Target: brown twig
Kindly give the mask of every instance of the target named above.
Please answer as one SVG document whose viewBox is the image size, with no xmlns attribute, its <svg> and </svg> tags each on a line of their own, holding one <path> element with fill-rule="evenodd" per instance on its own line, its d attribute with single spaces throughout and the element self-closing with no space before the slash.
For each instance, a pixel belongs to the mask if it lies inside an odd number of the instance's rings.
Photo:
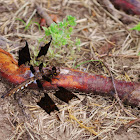
<svg viewBox="0 0 140 140">
<path fill-rule="evenodd" d="M 60 70 L 60 74 L 54 79 L 52 79 L 52 83 L 45 81 L 42 82 L 44 89 L 49 90 L 58 90 L 58 86 L 60 87 L 67 88 L 70 90 L 74 91 L 76 90 L 80 92 L 84 92 L 87 93 L 91 92 L 103 95 L 107 95 L 116 96 L 114 88 L 116 89 L 120 99 L 123 101 L 121 102 L 126 102 L 129 104 L 134 105 L 140 107 L 140 84 L 138 83 L 121 81 L 113 79 L 114 84 L 113 84 L 111 79 L 100 75 L 93 75 L 80 71 L 72 69 L 65 68 L 61 68 Z M 5 50 L 0 49 L 0 72 L 1 76 L 11 83 L 18 85 L 30 78 L 30 74 L 31 72 L 28 67 L 23 66 L 18 68 L 18 64 L 11 55 L 10 53 L 3 51 Z M 37 84 L 33 83 L 28 87 L 36 89 L 37 88 Z"/>
<path fill-rule="evenodd" d="M 140 118 L 133 120 L 128 123 L 124 125 L 124 129 L 126 130 L 130 127 L 138 122 L 140 122 Z"/>
<path fill-rule="evenodd" d="M 111 14 L 117 18 L 121 17 L 120 16 L 117 12 L 117 11 L 112 3 L 108 0 L 103 0 L 103 2 L 106 7 L 110 13 L 113 13 Z"/>
<path fill-rule="evenodd" d="M 46 20 L 46 23 L 49 27 L 53 22 L 53 21 L 49 15 L 48 15 L 46 11 L 42 10 L 44 9 L 42 8 L 37 4 L 36 3 L 36 8 L 39 15 Z"/>
</svg>

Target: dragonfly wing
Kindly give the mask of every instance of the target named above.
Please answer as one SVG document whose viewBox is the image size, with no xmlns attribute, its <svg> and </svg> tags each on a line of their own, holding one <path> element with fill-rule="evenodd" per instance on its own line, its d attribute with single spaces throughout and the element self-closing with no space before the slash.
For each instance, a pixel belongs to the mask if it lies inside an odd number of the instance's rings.
<svg viewBox="0 0 140 140">
<path fill-rule="evenodd" d="M 19 51 L 19 55 L 18 64 L 19 66 L 26 63 L 26 62 L 30 62 L 31 59 L 28 45 L 27 40 L 26 43 L 25 47 L 24 47 L 20 50 Z"/>
<path fill-rule="evenodd" d="M 57 91 L 56 92 L 54 95 L 61 100 L 67 103 L 73 98 L 75 97 L 78 98 L 77 96 L 70 91 L 62 87 L 57 87 L 60 89 Z"/>
<path fill-rule="evenodd" d="M 53 101 L 49 96 L 48 94 L 45 94 L 45 97 L 41 98 L 40 102 L 37 103 L 37 105 L 38 105 L 43 109 L 49 114 L 53 111 L 55 110 L 59 111 L 59 110 Z"/>
<path fill-rule="evenodd" d="M 45 56 L 47 53 L 52 40 L 52 37 L 50 41 L 50 42 L 43 47 L 42 46 L 38 54 L 37 58 L 41 57 L 43 54 Z"/>
</svg>

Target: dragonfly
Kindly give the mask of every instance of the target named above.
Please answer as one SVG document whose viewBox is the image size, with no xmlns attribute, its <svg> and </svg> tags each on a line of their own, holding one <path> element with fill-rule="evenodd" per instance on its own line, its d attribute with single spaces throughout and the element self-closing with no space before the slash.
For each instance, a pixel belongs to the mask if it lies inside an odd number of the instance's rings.
<svg viewBox="0 0 140 140">
<path fill-rule="evenodd" d="M 43 68 L 43 62 L 40 64 L 38 70 L 35 69 L 33 65 L 30 64 L 31 58 L 29 47 L 27 41 L 26 42 L 25 47 L 24 47 L 18 51 L 19 56 L 18 59 L 18 66 L 25 65 L 27 62 L 29 66 L 33 76 L 29 78 L 25 81 L 9 91 L 7 93 L 3 94 L 1 98 L 6 98 L 4 97 L 9 96 L 22 90 L 27 87 L 34 82 L 36 82 L 39 89 L 44 91 L 43 86 L 41 81 L 43 80 L 51 83 L 53 78 L 54 78 L 59 75 L 60 71 L 60 69 L 54 66 L 50 67 Z M 55 110 L 59 111 L 59 110 L 55 103 L 48 94 L 44 92 L 44 97 L 40 98 L 42 99 L 36 104 L 38 105 L 49 114 Z M 54 95 L 61 100 L 67 103 L 73 98 L 75 97 L 78 98 L 77 96 L 70 91 L 62 87 L 58 87 L 58 89 L 55 93 Z M 45 46 L 41 47 L 41 48 L 36 58 L 37 60 L 41 57 L 46 55 L 51 44 L 52 40 L 52 37 L 49 42 L 50 43 L 45 44 Z"/>
</svg>

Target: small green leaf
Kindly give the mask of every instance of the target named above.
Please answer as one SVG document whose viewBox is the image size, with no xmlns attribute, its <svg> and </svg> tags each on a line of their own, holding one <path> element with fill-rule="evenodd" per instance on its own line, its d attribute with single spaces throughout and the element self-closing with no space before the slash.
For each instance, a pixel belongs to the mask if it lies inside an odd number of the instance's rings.
<svg viewBox="0 0 140 140">
<path fill-rule="evenodd" d="M 43 26 L 42 25 L 42 29 L 45 31 L 49 29 L 48 28 Z"/>
<path fill-rule="evenodd" d="M 29 28 L 32 23 L 31 19 L 29 22 L 25 27 L 25 31 L 29 29 Z"/>
<path fill-rule="evenodd" d="M 24 21 L 24 20 L 17 18 L 15 19 L 21 21 L 25 26 L 26 24 Z"/>
<path fill-rule="evenodd" d="M 67 40 L 65 39 L 64 40 L 63 38 L 62 45 L 66 45 L 67 44 Z"/>
<path fill-rule="evenodd" d="M 45 35 L 48 36 L 51 34 L 48 28 L 43 26 L 42 27 L 45 32 Z"/>
<path fill-rule="evenodd" d="M 135 30 L 140 31 L 140 23 L 139 23 L 134 27 L 129 30 Z"/>
<path fill-rule="evenodd" d="M 40 24 L 37 22 L 33 22 L 38 26 L 40 32 L 41 29 Z"/>
<path fill-rule="evenodd" d="M 59 28 L 63 29 L 64 25 L 63 22 L 59 22 L 58 25 Z"/>
<path fill-rule="evenodd" d="M 76 39 L 75 45 L 78 46 L 81 44 L 80 40 L 81 39 L 77 38 Z"/>
<path fill-rule="evenodd" d="M 72 26 L 76 26 L 76 18 L 71 16 L 67 16 L 68 23 Z"/>
</svg>

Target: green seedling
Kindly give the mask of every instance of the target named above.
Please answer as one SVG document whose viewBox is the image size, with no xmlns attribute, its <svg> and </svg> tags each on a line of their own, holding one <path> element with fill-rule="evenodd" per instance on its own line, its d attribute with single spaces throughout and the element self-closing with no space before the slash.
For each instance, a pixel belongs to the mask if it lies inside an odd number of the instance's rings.
<svg viewBox="0 0 140 140">
<path fill-rule="evenodd" d="M 40 31 L 41 30 L 40 25 L 38 22 L 33 22 L 32 21 L 31 19 L 27 25 L 26 22 L 23 20 L 19 18 L 16 18 L 16 20 L 20 21 L 24 24 L 25 28 L 24 26 L 25 29 L 23 30 L 27 31 L 33 23 L 35 23 L 38 27 Z"/>
<path fill-rule="evenodd" d="M 30 20 L 28 24 L 25 24 L 27 23 L 23 20 L 18 18 L 15 19 L 21 21 L 24 25 L 25 27 L 25 31 L 29 29 L 29 28 L 32 23 Z"/>
<path fill-rule="evenodd" d="M 52 23 L 49 28 L 45 27 L 42 27 L 45 33 L 44 37 L 39 39 L 38 40 L 40 45 L 40 41 L 41 42 L 47 43 L 50 35 L 52 37 L 52 41 L 51 46 L 53 46 L 49 48 L 49 55 L 46 55 L 50 58 L 58 58 L 63 59 L 64 56 L 66 60 L 67 59 L 71 59 L 71 60 L 76 58 L 76 51 L 80 51 L 80 39 L 76 38 L 73 42 L 73 40 L 71 40 L 71 36 L 73 32 L 74 28 L 76 25 L 76 18 L 72 16 L 67 16 L 62 22 L 56 23 Z M 15 20 L 21 21 L 24 25 L 25 27 L 25 31 L 29 29 L 32 23 L 35 23 L 38 27 L 40 31 L 40 27 L 39 23 L 35 22 L 31 22 L 33 21 L 31 19 L 28 24 L 23 20 L 18 18 Z M 36 56 L 36 52 L 38 52 L 38 48 L 34 47 L 31 48 L 34 55 L 35 56 Z M 34 61 L 33 62 L 31 62 L 37 65 L 38 65 L 36 61 Z M 67 50 L 69 52 L 66 54 Z M 34 58 L 32 59 L 34 60 Z"/>
<path fill-rule="evenodd" d="M 62 46 L 68 45 L 67 46 L 67 47 L 71 47 L 71 51 L 73 46 L 77 46 L 78 50 L 80 50 L 79 45 L 80 47 L 80 39 L 77 39 L 74 41 L 71 40 L 71 35 L 73 31 L 74 26 L 76 26 L 76 18 L 72 16 L 67 16 L 66 19 L 65 18 L 62 22 L 56 23 L 52 23 L 49 28 L 45 27 L 42 27 L 45 32 L 45 36 L 43 38 L 39 39 L 39 42 L 43 41 L 46 42 L 46 38 L 47 40 L 48 36 L 51 36 L 53 41 L 52 44 L 57 50 L 58 48 L 58 51 L 56 52 L 60 52 Z M 49 49 L 52 57 L 60 56 L 62 55 L 58 55 L 58 53 L 55 53 L 54 55 L 54 49 Z"/>
</svg>

